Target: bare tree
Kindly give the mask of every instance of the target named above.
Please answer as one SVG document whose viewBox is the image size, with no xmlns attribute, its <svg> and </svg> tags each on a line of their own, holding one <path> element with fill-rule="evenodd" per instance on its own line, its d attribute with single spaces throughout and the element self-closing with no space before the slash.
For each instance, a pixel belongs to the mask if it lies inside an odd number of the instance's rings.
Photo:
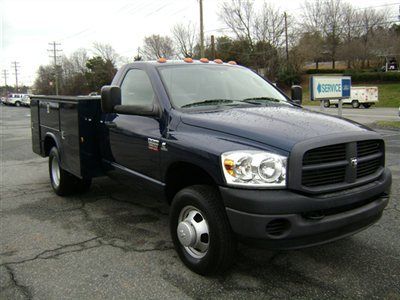
<svg viewBox="0 0 400 300">
<path fill-rule="evenodd" d="M 157 59 L 163 57 L 169 59 L 173 58 L 174 57 L 174 53 L 173 42 L 171 38 L 167 36 L 153 35 L 145 37 L 144 42 L 143 53 L 147 59 Z"/>
<path fill-rule="evenodd" d="M 99 43 L 100 42 L 95 42 L 93 45 L 94 50 L 95 48 L 95 54 L 101 57 L 104 61 L 108 61 L 112 63 L 114 65 L 116 64 L 119 58 L 119 56 L 111 45 L 107 44 Z"/>
<path fill-rule="evenodd" d="M 381 11 L 368 9 L 364 9 L 361 15 L 361 42 L 362 46 L 361 50 L 362 55 L 361 60 L 362 58 L 362 67 L 364 68 L 365 66 L 370 67 L 370 57 L 374 55 L 373 50 L 373 45 L 376 38 L 376 31 L 380 28 L 387 28 L 388 15 L 387 11 Z"/>
<path fill-rule="evenodd" d="M 326 48 L 327 52 L 331 59 L 332 63 L 332 69 L 335 69 L 336 65 L 335 65 L 338 55 L 338 49 L 341 41 L 341 37 L 343 32 L 343 25 L 342 27 L 344 16 L 344 8 L 343 4 L 341 0 L 327 0 L 324 4 L 324 10 L 323 8 L 324 18 L 324 26 L 326 41 Z"/>
<path fill-rule="evenodd" d="M 343 30 L 344 10 L 344 6 L 341 0 L 318 0 L 314 1 L 306 1 L 303 7 L 303 19 L 307 32 L 321 32 L 325 42 L 325 51 L 332 61 L 332 67 L 334 70 L 338 54 L 338 50 L 341 40 Z"/>
<path fill-rule="evenodd" d="M 318 0 L 312 1 L 306 0 L 302 6 L 302 27 L 304 27 L 307 32 L 314 32 L 322 30 L 323 32 L 324 28 L 324 16 L 322 12 L 323 11 L 324 3 L 322 0 Z"/>
<path fill-rule="evenodd" d="M 197 32 L 193 23 L 189 22 L 188 24 L 178 23 L 172 28 L 172 32 L 173 38 L 178 50 L 178 56 L 187 57 L 193 57 L 195 49 Z"/>
<path fill-rule="evenodd" d="M 69 60 L 72 65 L 74 72 L 78 72 L 83 73 L 87 71 L 87 65 L 86 67 L 87 62 L 89 59 L 86 49 L 81 48 L 72 53 L 69 59 Z"/>
<path fill-rule="evenodd" d="M 266 42 L 273 46 L 277 48 L 282 46 L 284 42 L 284 38 L 285 26 L 284 21 L 283 14 L 280 10 L 275 8 L 270 4 L 264 2 L 260 13 L 255 15 L 254 33 L 258 41 Z"/>
<path fill-rule="evenodd" d="M 359 39 L 358 39 L 361 34 L 361 16 L 350 4 L 346 3 L 344 5 L 343 20 L 342 25 L 343 29 L 342 44 L 339 50 L 341 58 L 347 61 L 347 68 L 352 68 L 352 63 L 357 59 L 359 46 Z"/>
<path fill-rule="evenodd" d="M 249 45 L 253 50 L 254 44 L 254 38 L 253 33 L 255 13 L 254 8 L 253 1 L 247 0 L 231 0 L 223 3 L 220 9 L 219 14 L 220 19 L 232 30 L 238 39 L 248 41 Z"/>
</svg>

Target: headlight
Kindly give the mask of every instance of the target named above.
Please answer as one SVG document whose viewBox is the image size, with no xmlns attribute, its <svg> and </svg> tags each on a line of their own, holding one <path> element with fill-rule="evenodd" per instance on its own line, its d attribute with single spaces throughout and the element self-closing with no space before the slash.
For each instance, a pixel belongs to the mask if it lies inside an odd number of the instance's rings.
<svg viewBox="0 0 400 300">
<path fill-rule="evenodd" d="M 279 155 L 267 152 L 249 150 L 247 151 L 235 151 L 223 153 L 221 156 L 222 167 L 226 182 L 230 185 L 260 187 L 286 187 L 286 170 L 287 158 Z"/>
</svg>

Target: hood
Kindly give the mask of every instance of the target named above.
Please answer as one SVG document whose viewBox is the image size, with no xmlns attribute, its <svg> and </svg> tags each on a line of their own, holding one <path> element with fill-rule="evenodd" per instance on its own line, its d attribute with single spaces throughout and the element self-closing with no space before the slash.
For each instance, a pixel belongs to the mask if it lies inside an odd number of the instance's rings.
<svg viewBox="0 0 400 300">
<path fill-rule="evenodd" d="M 295 144 L 301 141 L 321 136 L 325 137 L 331 134 L 354 132 L 369 131 L 369 129 L 357 123 L 344 119 L 316 112 L 313 112 L 303 108 L 287 106 L 268 106 L 264 107 L 236 108 L 209 112 L 205 112 L 182 114 L 181 119 L 184 124 L 216 131 L 260 142 L 279 149 L 290 151 Z"/>
</svg>

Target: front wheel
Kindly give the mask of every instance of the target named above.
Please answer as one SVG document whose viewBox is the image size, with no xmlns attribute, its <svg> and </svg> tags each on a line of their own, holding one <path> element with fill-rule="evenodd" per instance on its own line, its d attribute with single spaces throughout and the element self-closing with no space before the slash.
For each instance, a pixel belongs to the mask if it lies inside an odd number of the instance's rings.
<svg viewBox="0 0 400 300">
<path fill-rule="evenodd" d="M 60 196 L 63 196 L 75 193 L 76 192 L 82 192 L 86 190 L 90 187 L 91 183 L 91 179 L 81 179 L 69 173 L 63 169 L 60 164 L 60 158 L 58 150 L 55 146 L 50 150 L 49 157 L 49 172 L 51 185 L 55 193 Z"/>
<path fill-rule="evenodd" d="M 330 101 L 329 100 L 325 100 L 324 102 L 324 106 L 325 108 L 329 108 L 330 106 Z"/>
<path fill-rule="evenodd" d="M 223 205 L 217 190 L 211 186 L 195 185 L 184 189 L 177 193 L 172 202 L 170 220 L 170 229 L 173 242 L 176 250 L 180 258 L 187 267 L 198 274 L 204 275 L 221 273 L 228 269 L 232 264 L 235 256 L 236 248 L 236 242 L 233 234 Z"/>
<path fill-rule="evenodd" d="M 21 105 L 21 103 L 17 101 L 16 103 L 15 101 L 15 106 L 18 107 L 22 106 Z"/>
</svg>

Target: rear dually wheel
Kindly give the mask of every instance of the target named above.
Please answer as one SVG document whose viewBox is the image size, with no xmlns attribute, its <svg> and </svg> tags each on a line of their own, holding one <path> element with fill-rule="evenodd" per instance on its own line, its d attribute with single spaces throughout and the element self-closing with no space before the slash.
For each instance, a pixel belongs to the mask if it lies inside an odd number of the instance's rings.
<svg viewBox="0 0 400 300">
<path fill-rule="evenodd" d="M 51 185 L 54 191 L 58 195 L 63 196 L 71 194 L 78 192 L 82 192 L 86 190 L 90 187 L 91 183 L 91 179 L 82 179 L 75 176 L 71 174 L 62 168 L 58 148 L 54 147 L 50 150 L 49 157 L 49 172 Z"/>
</svg>

